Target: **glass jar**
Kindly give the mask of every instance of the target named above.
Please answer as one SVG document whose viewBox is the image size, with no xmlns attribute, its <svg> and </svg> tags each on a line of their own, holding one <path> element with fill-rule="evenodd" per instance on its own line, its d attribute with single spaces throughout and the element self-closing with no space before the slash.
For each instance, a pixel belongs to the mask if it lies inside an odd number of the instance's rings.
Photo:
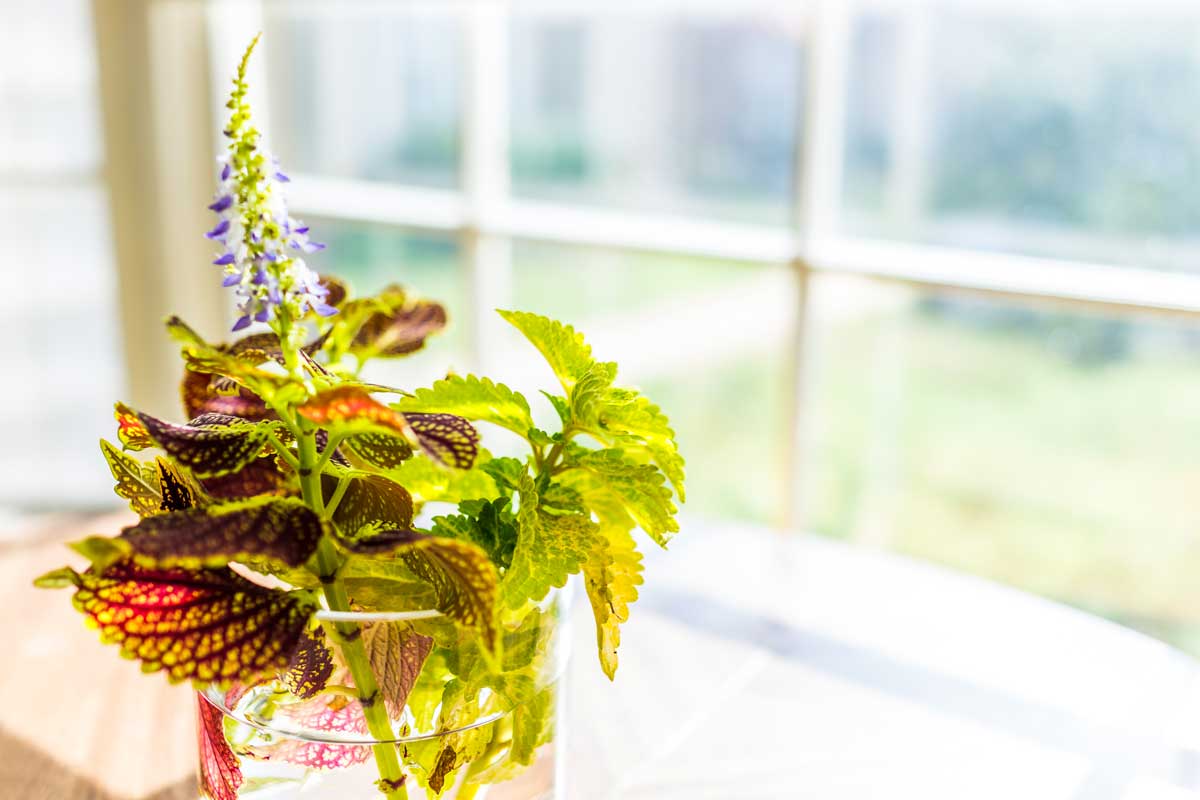
<svg viewBox="0 0 1200 800">
<path fill-rule="evenodd" d="M 538 800 L 555 797 L 563 760 L 555 757 L 555 742 L 561 732 L 557 704 L 569 654 L 569 591 L 553 590 L 543 603 L 523 610 L 518 619 L 502 627 L 498 652 L 484 658 L 475 635 L 465 634 L 435 611 L 319 613 L 334 664 L 320 691 L 307 691 L 288 675 L 223 690 L 211 688 L 198 692 L 199 796 L 208 800 L 279 800 L 299 798 L 422 800 L 435 797 L 457 800 Z M 337 637 L 350 630 L 350 640 L 362 639 L 379 692 L 374 701 L 361 701 Z M 390 737 L 374 735 L 363 710 L 378 703 L 386 712 Z M 385 785 L 380 778 L 387 773 L 402 778 Z"/>
</svg>

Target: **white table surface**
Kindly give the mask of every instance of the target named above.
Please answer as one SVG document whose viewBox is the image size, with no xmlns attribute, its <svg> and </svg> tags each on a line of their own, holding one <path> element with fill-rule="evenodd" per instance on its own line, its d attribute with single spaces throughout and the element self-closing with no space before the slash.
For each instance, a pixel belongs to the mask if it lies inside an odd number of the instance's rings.
<svg viewBox="0 0 1200 800">
<path fill-rule="evenodd" d="M 1200 797 L 1200 669 L 1193 660 L 1156 641 L 1082 613 L 1005 588 L 891 555 L 870 552 L 809 536 L 787 535 L 731 525 L 691 523 L 667 552 L 650 552 L 642 595 L 622 633 L 621 668 L 611 685 L 599 670 L 587 599 L 577 597 L 575 647 L 567 699 L 567 797 L 573 800 L 672 800 L 676 798 L 871 798 L 1073 800 L 1165 800 Z M 28 579 L 65 561 L 58 541 L 92 530 L 114 530 L 126 519 L 112 518 L 81 526 L 78 519 L 0 541 L 0 622 L 10 638 L 0 657 L 0 798 L 194 799 L 191 691 L 147 676 L 97 643 L 62 593 L 33 590 Z"/>
</svg>

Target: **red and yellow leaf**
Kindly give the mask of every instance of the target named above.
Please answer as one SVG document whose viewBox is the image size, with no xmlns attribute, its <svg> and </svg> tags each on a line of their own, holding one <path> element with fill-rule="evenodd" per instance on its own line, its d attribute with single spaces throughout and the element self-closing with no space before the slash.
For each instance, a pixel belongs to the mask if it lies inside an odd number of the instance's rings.
<svg viewBox="0 0 1200 800">
<path fill-rule="evenodd" d="M 155 445 L 150 437 L 146 427 L 141 420 L 138 413 L 123 403 L 115 403 L 115 417 L 118 423 L 118 439 L 126 450 L 141 450 Z"/>
<path fill-rule="evenodd" d="M 309 602 L 288 593 L 258 586 L 226 569 L 149 569 L 125 562 L 109 567 L 104 573 L 64 571 L 56 572 L 78 587 L 72 602 L 99 631 L 103 642 L 119 644 L 123 655 L 141 661 L 143 672 L 165 671 L 171 682 L 224 683 L 250 680 L 285 669 L 315 609 Z"/>
<path fill-rule="evenodd" d="M 236 800 L 238 791 L 244 780 L 237 758 L 224 735 L 223 712 L 197 692 L 197 729 L 199 752 L 200 789 L 204 796 L 212 800 Z"/>
<path fill-rule="evenodd" d="M 366 424 L 368 428 L 354 433 L 394 432 L 407 437 L 431 457 L 444 465 L 461 469 L 470 468 L 478 454 L 480 437 L 469 421 L 455 415 L 431 413 L 400 413 L 376 401 L 364 390 L 358 387 L 341 386 L 322 392 L 297 409 L 300 414 L 314 423 L 325 427 L 357 422 Z"/>
<path fill-rule="evenodd" d="M 403 435 L 408 434 L 408 427 L 403 415 L 376 401 L 363 389 L 352 386 L 340 386 L 321 392 L 297 409 L 302 416 L 318 425 L 324 426 L 359 421 L 390 430 Z"/>
</svg>

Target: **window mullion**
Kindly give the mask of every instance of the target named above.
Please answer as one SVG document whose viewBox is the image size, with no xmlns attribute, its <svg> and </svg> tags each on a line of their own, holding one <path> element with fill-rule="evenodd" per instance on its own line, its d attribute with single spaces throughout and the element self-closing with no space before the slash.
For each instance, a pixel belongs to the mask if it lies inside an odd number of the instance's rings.
<svg viewBox="0 0 1200 800">
<path fill-rule="evenodd" d="M 509 133 L 509 55 L 508 4 L 503 2 L 477 4 L 468 10 L 464 52 L 466 71 L 463 103 L 462 168 L 467 221 L 462 231 L 462 244 L 468 268 L 470 328 L 475 369 L 485 371 L 494 366 L 498 356 L 498 320 L 492 309 L 508 306 L 511 295 L 512 241 L 498 232 L 499 221 L 506 213 L 510 189 L 508 149 Z"/>
<path fill-rule="evenodd" d="M 797 250 L 791 262 L 794 283 L 793 314 L 790 329 L 787 390 L 788 426 L 786 465 L 784 472 L 782 522 L 787 529 L 802 530 L 805 524 L 804 502 L 806 487 L 804 468 L 807 445 L 809 315 L 812 243 L 832 228 L 840 184 L 844 84 L 848 12 L 844 4 L 835 0 L 817 3 L 809 13 L 807 60 L 802 66 L 800 125 L 798 132 L 794 195 L 796 208 L 793 220 Z"/>
</svg>

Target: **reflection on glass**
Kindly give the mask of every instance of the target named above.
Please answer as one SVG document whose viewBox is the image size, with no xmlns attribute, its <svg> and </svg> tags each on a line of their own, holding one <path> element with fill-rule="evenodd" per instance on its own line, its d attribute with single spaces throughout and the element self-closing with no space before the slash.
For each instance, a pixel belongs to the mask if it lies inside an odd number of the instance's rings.
<svg viewBox="0 0 1200 800">
<path fill-rule="evenodd" d="M 639 387 L 667 412 L 682 444 L 688 472 L 688 514 L 773 522 L 779 520 L 782 465 L 786 453 L 785 354 L 790 307 L 789 274 L 785 269 L 679 257 L 641 255 L 518 242 L 514 250 L 514 306 L 565 320 L 583 331 L 597 356 L 620 364 L 619 382 Z M 513 336 L 505 371 L 523 391 L 533 388 L 531 404 L 542 406 L 535 387 L 554 385 L 548 370 L 521 377 L 522 366 L 536 363 L 524 342 Z"/>
<path fill-rule="evenodd" d="M 391 284 L 398 284 L 415 294 L 441 302 L 449 313 L 450 325 L 446 332 L 430 339 L 423 351 L 413 356 L 381 362 L 371 368 L 381 370 L 372 374 L 376 380 L 412 389 L 444 376 L 448 369 L 465 370 L 467 366 L 466 291 L 457 242 L 451 237 L 411 232 L 376 224 L 317 218 L 307 218 L 314 236 L 328 245 L 326 249 L 306 258 L 318 272 L 335 275 L 349 284 L 354 296 L 365 296 Z"/>
<path fill-rule="evenodd" d="M 741 221 L 786 223 L 790 204 L 797 125 L 802 46 L 795 19 L 752 8 L 733 15 L 621 13 L 569 14 L 517 14 L 512 25 L 512 163 L 514 192 L 525 197 L 583 202 L 632 210 L 696 213 Z"/>
<path fill-rule="evenodd" d="M 1200 142 L 1191 110 L 1200 91 L 1200 14 L 1188 7 L 1036 14 L 989 5 L 986 9 L 905 9 L 859 16 L 852 29 L 848 82 L 843 225 L 848 231 L 977 248 L 1126 263 L 1175 270 L 1196 270 L 1200 206 L 1191 200 L 1200 174 Z"/>
<path fill-rule="evenodd" d="M 461 25 L 457 15 L 376 4 L 347 15 L 308 4 L 296 7 L 273 2 L 266 7 L 266 41 L 270 86 L 273 146 L 293 170 L 331 176 L 396 182 L 446 188 L 457 183 L 460 128 Z"/>
<path fill-rule="evenodd" d="M 1200 466 L 1200 326 L 1126 317 L 1091 316 L 1003 303 L 899 291 L 845 278 L 818 280 L 813 295 L 816 334 L 809 465 L 809 526 L 818 532 L 917 555 L 1082 607 L 1200 653 L 1200 516 L 1193 491 Z"/>
</svg>

